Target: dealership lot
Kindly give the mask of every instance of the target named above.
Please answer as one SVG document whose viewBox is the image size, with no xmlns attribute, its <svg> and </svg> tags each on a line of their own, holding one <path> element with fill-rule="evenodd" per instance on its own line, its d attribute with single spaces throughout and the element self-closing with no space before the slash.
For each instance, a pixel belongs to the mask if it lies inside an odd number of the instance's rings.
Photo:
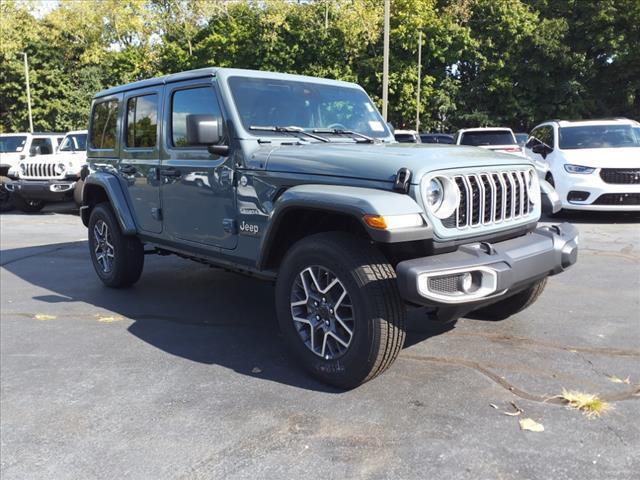
<svg viewBox="0 0 640 480">
<path fill-rule="evenodd" d="M 130 290 L 106 290 L 95 275 L 88 256 L 85 228 L 71 209 L 49 208 L 39 215 L 7 214 L 0 217 L 1 239 L 1 471 L 3 479 L 150 478 L 398 478 L 631 478 L 640 468 L 640 220 L 637 216 L 585 214 L 568 218 L 581 232 L 579 263 L 563 275 L 551 279 L 543 297 L 531 308 L 503 322 L 464 318 L 452 325 L 432 324 L 418 311 L 411 313 L 407 343 L 393 367 L 381 377 L 350 392 L 338 392 L 311 379 L 288 360 L 277 330 L 271 285 L 173 257 L 148 256 L 141 281 Z M 600 418 L 590 419 L 549 399 L 561 393 L 563 388 L 598 394 L 614 406 Z M 513 403 L 528 417 L 544 425 L 543 433 L 520 431 Z M 629 377 L 629 384 L 611 381 Z"/>
</svg>

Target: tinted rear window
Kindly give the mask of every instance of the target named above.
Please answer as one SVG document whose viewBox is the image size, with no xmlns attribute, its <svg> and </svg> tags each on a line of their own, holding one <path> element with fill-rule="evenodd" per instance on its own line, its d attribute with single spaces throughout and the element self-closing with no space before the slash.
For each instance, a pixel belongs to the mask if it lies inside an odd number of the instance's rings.
<svg viewBox="0 0 640 480">
<path fill-rule="evenodd" d="M 415 136 L 411 134 L 395 134 L 395 138 L 397 142 L 404 143 L 417 143 Z"/>
<path fill-rule="evenodd" d="M 92 148 L 99 149 L 114 149 L 116 144 L 116 131 L 118 111 L 118 100 L 110 100 L 95 104 L 91 121 L 91 136 L 90 143 Z"/>
<path fill-rule="evenodd" d="M 464 132 L 460 143 L 463 145 L 477 146 L 498 145 L 515 145 L 516 143 L 512 134 L 508 131 L 477 131 L 473 132 Z"/>
</svg>

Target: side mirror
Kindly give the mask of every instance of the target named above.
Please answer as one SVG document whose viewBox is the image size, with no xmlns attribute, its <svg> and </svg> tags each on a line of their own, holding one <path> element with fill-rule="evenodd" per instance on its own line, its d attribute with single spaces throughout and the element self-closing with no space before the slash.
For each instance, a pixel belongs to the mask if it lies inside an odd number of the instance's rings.
<svg viewBox="0 0 640 480">
<path fill-rule="evenodd" d="M 546 144 L 542 143 L 538 143 L 531 148 L 532 152 L 538 154 L 542 155 L 544 159 L 552 150 Z"/>
<path fill-rule="evenodd" d="M 197 145 L 204 146 L 213 145 L 219 143 L 221 139 L 221 121 L 216 117 L 209 115 L 187 115 L 186 120 L 186 134 L 188 145 Z"/>
</svg>

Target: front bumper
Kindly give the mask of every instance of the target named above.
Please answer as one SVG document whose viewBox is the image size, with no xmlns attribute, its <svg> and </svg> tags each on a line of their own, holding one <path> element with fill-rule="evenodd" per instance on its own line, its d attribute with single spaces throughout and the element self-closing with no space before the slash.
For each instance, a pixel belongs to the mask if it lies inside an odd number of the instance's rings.
<svg viewBox="0 0 640 480">
<path fill-rule="evenodd" d="M 483 242 L 464 245 L 454 252 L 404 261 L 395 266 L 401 295 L 405 301 L 418 305 L 438 307 L 467 306 L 469 310 L 508 296 L 542 278 L 562 272 L 576 262 L 578 250 L 578 231 L 572 224 L 565 223 L 555 226 L 541 227 L 526 235 L 494 244 Z"/>
<path fill-rule="evenodd" d="M 561 173 L 554 176 L 557 191 L 560 197 L 563 209 L 570 210 L 597 211 L 640 211 L 640 204 L 636 202 L 640 194 L 640 184 L 617 184 L 604 182 L 600 176 L 600 168 L 590 174 L 571 174 Z M 568 194 L 573 191 L 584 192 L 589 195 L 583 201 L 573 200 L 569 201 Z M 602 200 L 609 197 L 609 202 Z"/>
<path fill-rule="evenodd" d="M 6 183 L 7 190 L 21 196 L 26 199 L 34 200 L 53 201 L 63 201 L 68 200 L 73 197 L 74 188 L 76 184 L 76 180 L 46 180 L 42 181 L 20 180 L 17 180 Z"/>
</svg>

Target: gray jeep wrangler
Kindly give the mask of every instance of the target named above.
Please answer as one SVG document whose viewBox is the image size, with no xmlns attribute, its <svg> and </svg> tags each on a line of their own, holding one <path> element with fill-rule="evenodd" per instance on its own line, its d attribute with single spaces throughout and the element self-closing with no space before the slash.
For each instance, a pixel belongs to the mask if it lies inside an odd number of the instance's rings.
<svg viewBox="0 0 640 480">
<path fill-rule="evenodd" d="M 576 263 L 578 232 L 569 224 L 538 228 L 541 206 L 540 184 L 532 164 L 525 159 L 476 148 L 398 143 L 363 89 L 351 83 L 300 76 L 244 70 L 207 68 L 129 84 L 98 93 L 93 99 L 81 217 L 88 230 L 91 260 L 100 279 L 109 287 L 127 287 L 141 276 L 145 252 L 169 253 L 275 282 L 275 299 L 280 330 L 292 352 L 306 369 L 324 382 L 348 389 L 374 378 L 390 366 L 404 344 L 406 307 L 421 306 L 433 317 L 447 322 L 475 310 L 494 318 L 504 318 L 529 306 L 542 292 L 547 278 Z"/>
</svg>

